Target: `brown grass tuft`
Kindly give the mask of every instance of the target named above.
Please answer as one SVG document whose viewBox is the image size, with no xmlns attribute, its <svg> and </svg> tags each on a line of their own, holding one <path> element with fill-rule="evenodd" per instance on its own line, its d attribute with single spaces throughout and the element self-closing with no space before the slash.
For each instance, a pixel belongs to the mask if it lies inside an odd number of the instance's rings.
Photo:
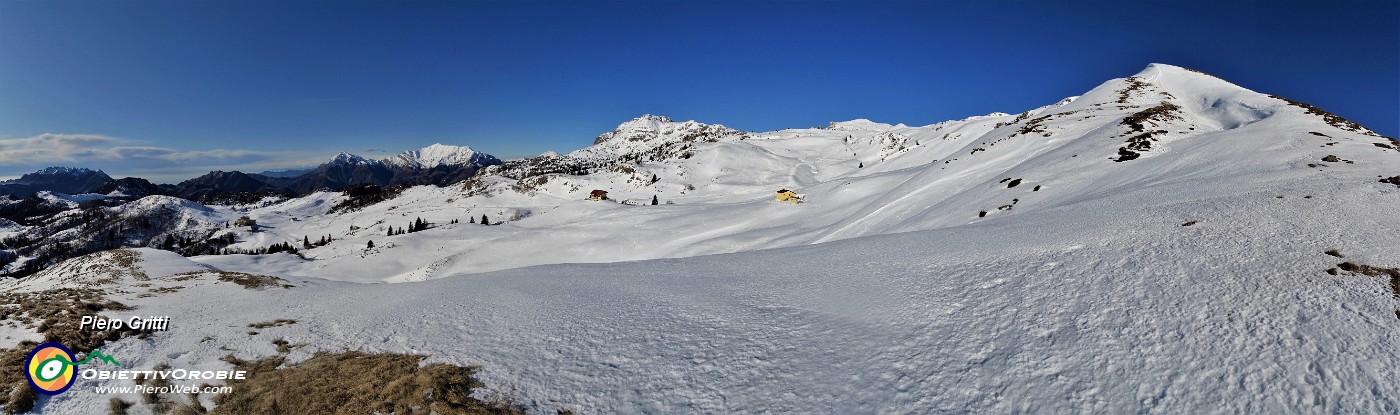
<svg viewBox="0 0 1400 415">
<path fill-rule="evenodd" d="M 128 413 L 128 409 L 134 404 L 116 397 L 112 397 L 109 401 L 109 415 L 125 415 Z"/>
<path fill-rule="evenodd" d="M 1393 296 L 1400 297 L 1400 268 L 1383 268 L 1360 264 L 1347 261 L 1337 265 L 1337 267 L 1344 271 L 1366 275 L 1376 277 L 1389 277 L 1391 287 Z"/>
<path fill-rule="evenodd" d="M 340 353 L 322 353 L 302 363 L 274 370 L 283 359 L 279 357 L 270 358 L 274 362 L 242 361 L 241 369 L 250 371 L 247 379 L 230 383 L 234 392 L 216 397 L 217 405 L 211 413 L 221 414 L 284 413 L 350 414 L 373 413 L 416 414 L 518 414 L 524 411 L 506 404 L 485 402 L 472 397 L 472 389 L 482 386 L 473 376 L 475 369 L 444 364 L 431 364 L 419 367 L 423 356 L 392 354 L 370 354 L 352 351 Z"/>
<path fill-rule="evenodd" d="M 248 289 L 259 290 L 266 288 L 281 288 L 285 289 L 295 287 L 284 280 L 276 277 L 235 272 L 220 272 L 218 280 L 224 282 L 231 282 L 242 286 Z"/>
<path fill-rule="evenodd" d="M 1270 97 L 1284 101 L 1290 105 L 1296 106 L 1304 109 L 1306 113 L 1321 117 L 1323 121 L 1335 127 L 1343 130 L 1375 136 L 1380 136 L 1356 123 L 1321 109 L 1313 105 L 1275 95 L 1269 95 Z"/>
<path fill-rule="evenodd" d="M 104 299 L 101 291 L 90 289 L 63 288 L 32 292 L 20 292 L 0 293 L 0 303 L 5 305 L 2 321 L 11 321 L 22 327 L 33 329 L 42 334 L 46 342 L 59 342 L 79 354 L 90 352 L 106 343 L 127 336 L 145 337 L 152 332 L 129 329 L 105 331 L 91 330 L 79 330 L 80 317 L 106 310 L 130 310 L 129 306 Z M 9 410 L 29 411 L 36 402 L 26 394 L 34 392 L 25 379 L 23 367 L 29 352 L 38 343 L 22 342 L 12 348 L 0 350 L 0 402 Z"/>
<path fill-rule="evenodd" d="M 38 397 L 37 392 L 26 383 L 13 386 L 11 391 L 8 396 L 5 406 L 5 413 L 10 414 L 14 414 L 27 413 L 33 409 Z"/>
<path fill-rule="evenodd" d="M 263 329 L 273 327 L 277 327 L 286 325 L 295 324 L 297 320 L 289 319 L 277 319 L 277 320 L 261 322 L 260 323 L 250 324 L 249 327 L 254 328 Z"/>
<path fill-rule="evenodd" d="M 199 399 L 197 394 L 189 394 L 187 398 L 191 401 L 188 403 L 176 405 L 171 412 L 171 415 L 199 415 L 208 413 L 208 410 L 200 404 Z"/>
</svg>

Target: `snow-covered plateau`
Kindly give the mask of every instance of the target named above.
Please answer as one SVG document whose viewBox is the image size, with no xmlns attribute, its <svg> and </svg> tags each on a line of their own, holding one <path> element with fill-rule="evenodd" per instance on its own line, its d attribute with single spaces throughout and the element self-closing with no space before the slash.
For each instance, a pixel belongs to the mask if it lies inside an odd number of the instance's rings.
<svg viewBox="0 0 1400 415">
<path fill-rule="evenodd" d="M 1255 92 L 1189 69 L 1155 63 L 1132 77 L 1110 80 L 1080 96 L 1018 114 L 995 114 L 917 127 L 858 120 L 812 129 L 747 132 L 647 115 L 602 134 L 590 148 L 490 166 L 458 186 L 413 186 L 376 203 L 345 209 L 348 193 L 325 192 L 246 205 L 204 206 L 163 195 L 115 207 L 114 214 L 158 210 L 179 221 L 173 232 L 205 230 L 243 250 L 290 242 L 298 254 L 183 256 L 151 248 L 106 251 L 70 260 L 27 278 L 0 282 L 0 293 L 25 293 L 64 288 L 94 288 L 134 310 L 100 312 L 107 317 L 171 316 L 170 331 L 108 342 L 101 350 L 130 366 L 228 370 L 227 355 L 248 359 L 285 353 L 291 362 L 344 350 L 425 355 L 427 361 L 480 366 L 478 396 L 507 399 L 535 413 L 1281 413 L 1400 413 L 1400 224 L 1400 144 L 1318 108 Z M 68 393 L 39 399 L 35 413 L 105 413 L 110 396 L 91 392 L 93 387 L 129 385 L 131 380 L 82 380 Z M 0 348 L 43 338 L 33 327 L 0 321 Z M 277 276 L 285 285 L 248 288 L 228 275 Z M 448 162 L 477 153 L 435 154 L 411 154 L 416 163 Z M 802 195 L 802 204 L 775 201 L 779 188 Z M 281 319 L 296 323 L 249 330 L 256 323 Z M 420 219 L 429 224 L 424 230 L 399 234 Z M 607 191 L 607 200 L 587 200 L 594 189 Z M 244 216 L 257 226 L 225 226 Z M 277 338 L 299 346 L 279 352 Z M 0 234 L 23 226 L 4 222 Z"/>
</svg>

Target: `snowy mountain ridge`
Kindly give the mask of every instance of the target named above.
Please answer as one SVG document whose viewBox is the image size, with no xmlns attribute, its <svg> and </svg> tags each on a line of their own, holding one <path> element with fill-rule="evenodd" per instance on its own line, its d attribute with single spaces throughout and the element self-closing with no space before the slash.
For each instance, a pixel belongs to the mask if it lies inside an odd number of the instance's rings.
<svg viewBox="0 0 1400 415">
<path fill-rule="evenodd" d="M 327 164 L 346 165 L 374 165 L 383 164 L 385 160 L 370 159 L 357 155 L 346 152 L 339 152 L 328 161 Z"/>
<path fill-rule="evenodd" d="M 496 164 L 500 162 L 497 158 L 492 155 L 478 152 L 467 146 L 459 146 L 436 143 L 417 150 L 408 150 L 395 155 L 378 159 L 367 158 L 347 152 L 341 152 L 332 157 L 327 163 L 338 165 L 381 165 L 411 169 L 429 169 L 441 166 L 460 166 L 472 164 L 485 165 Z"/>
<path fill-rule="evenodd" d="M 442 166 L 457 166 L 473 164 L 478 165 L 486 165 L 499 164 L 500 160 L 491 155 L 477 152 L 467 146 L 455 146 L 436 143 L 418 150 L 409 150 L 397 155 L 383 159 L 385 163 L 398 166 L 417 169 L 432 168 Z"/>
<path fill-rule="evenodd" d="M 828 127 L 751 133 L 694 121 L 676 122 L 667 116 L 643 115 L 600 135 L 594 145 L 563 155 L 552 153 L 485 167 L 451 189 L 415 188 L 363 211 L 326 215 L 329 207 L 345 201 L 339 194 L 319 192 L 247 211 L 261 223 L 281 224 L 243 237 L 230 248 L 250 250 L 324 235 L 318 228 L 341 228 L 348 222 L 369 237 L 399 227 L 387 215 L 419 212 L 435 223 L 486 216 L 524 228 L 512 237 L 556 239 L 570 247 L 560 251 L 554 244 L 535 244 L 512 250 L 442 248 L 439 264 L 428 267 L 404 263 L 376 271 L 355 259 L 334 275 L 400 281 L 556 262 L 597 262 L 687 256 L 816 243 L 863 236 L 943 228 L 1028 214 L 1091 197 L 1174 181 L 1228 175 L 1230 160 L 1250 160 L 1252 170 L 1277 171 L 1323 165 L 1326 154 L 1305 154 L 1305 141 L 1322 140 L 1325 148 L 1351 148 L 1393 154 L 1395 147 L 1367 130 L 1357 130 L 1306 105 L 1257 93 L 1201 73 L 1168 65 L 1151 65 L 1134 76 L 1110 80 L 1079 96 L 1017 114 L 992 114 L 915 127 L 858 120 L 831 123 Z M 659 243 L 634 241 L 649 249 L 622 250 L 603 255 L 589 246 L 619 237 L 614 230 L 588 225 L 612 221 L 625 228 L 642 226 L 704 236 Z M 307 190 L 374 179 L 393 184 L 394 172 L 377 169 L 390 163 L 343 153 L 335 158 L 354 169 L 323 169 L 325 181 L 305 184 Z M 472 159 L 479 154 L 466 147 L 435 145 L 388 159 L 420 166 Z M 782 187 L 808 195 L 807 203 L 796 207 L 771 207 L 772 193 Z M 318 248 L 304 255 L 318 259 L 340 258 L 355 251 Z M 593 190 L 605 190 L 616 205 L 584 202 Z M 719 215 L 734 215 L 733 226 L 710 230 Z M 648 211 L 634 210 L 653 201 L 669 207 Z M 333 266 L 320 265 L 310 275 L 325 276 Z M 220 210 L 226 222 L 244 213 Z"/>
<path fill-rule="evenodd" d="M 101 282 L 110 298 L 139 310 L 197 320 L 201 328 L 113 342 L 102 348 L 142 368 L 169 361 L 182 368 L 228 369 L 227 355 L 305 360 L 320 351 L 364 350 L 424 354 L 435 362 L 480 366 L 486 395 L 507 396 L 534 413 L 968 412 L 1253 413 L 1391 413 L 1400 409 L 1400 296 L 1399 217 L 1380 207 L 1400 205 L 1400 144 L 1308 104 L 1255 92 L 1183 67 L 1152 65 L 1132 76 L 1109 80 L 1075 98 L 1014 114 L 994 114 L 914 127 L 856 120 L 815 128 L 750 133 L 649 115 L 623 123 L 588 148 L 488 166 L 457 187 L 415 186 L 330 213 L 364 194 L 331 191 L 233 206 L 200 206 L 160 197 L 63 215 L 70 222 L 106 215 L 170 241 L 173 249 L 113 250 L 73 259 L 26 280 L 0 283 L 0 292 L 17 293 Z M 44 413 L 100 413 L 109 396 L 70 393 L 44 402 Z M 226 248 L 248 251 L 279 244 L 296 245 L 298 253 L 203 255 L 201 240 L 230 241 Z M 34 327 L 14 326 L 3 338 L 11 344 L 41 336 Z M 799 205 L 774 200 L 778 188 L 803 195 Z M 250 324 L 293 319 L 295 324 L 248 331 Z M 273 288 L 243 288 L 238 279 L 273 283 Z M 93 385 L 126 386 L 130 380 L 92 380 Z M 245 215 L 257 226 L 222 226 Z M 608 192 L 606 200 L 588 200 L 594 189 Z"/>
<path fill-rule="evenodd" d="M 112 179 L 104 171 L 85 168 L 65 167 L 48 167 L 32 173 L 27 173 L 16 179 L 0 181 L 0 195 L 23 196 L 34 192 L 47 190 L 68 193 L 78 193 L 90 191 L 100 185 Z"/>
<path fill-rule="evenodd" d="M 601 135 L 597 144 L 565 155 L 548 154 L 488 167 L 455 189 L 411 189 L 394 199 L 361 211 L 291 224 L 292 229 L 335 228 L 349 222 L 363 229 L 357 239 L 387 234 L 389 227 L 400 227 L 388 215 L 420 215 L 434 224 L 487 216 L 507 227 L 474 229 L 473 243 L 459 248 L 445 241 L 426 243 L 440 251 L 429 264 L 383 263 L 352 248 L 316 248 L 305 255 L 314 259 L 345 258 L 344 266 L 323 262 L 294 274 L 321 277 L 363 275 L 377 281 L 406 281 L 548 263 L 605 262 L 700 255 L 802 245 L 867 236 L 955 227 L 1040 213 L 1111 194 L 1131 194 L 1145 188 L 1216 178 L 1207 187 L 1225 189 L 1245 177 L 1293 172 L 1330 175 L 1323 159 L 1330 155 L 1377 167 L 1396 160 L 1397 149 L 1384 138 L 1337 128 L 1308 109 L 1189 70 L 1167 65 L 1154 65 L 1133 76 L 1108 81 L 1079 96 L 1017 114 L 988 115 L 915 127 L 861 121 L 832 123 L 831 127 L 747 133 L 716 125 L 649 115 L 630 120 Z M 324 197 L 284 202 L 252 216 L 276 220 L 272 210 L 316 219 L 333 200 Z M 303 232 L 278 230 L 236 245 L 247 249 L 302 237 Z M 784 187 L 808 196 L 802 205 L 774 205 L 773 192 Z M 663 230 L 677 238 L 658 240 L 618 231 L 637 228 Z M 586 202 L 592 190 L 605 190 L 613 203 Z M 500 238 L 530 243 L 489 243 L 498 228 L 514 230 Z M 396 244 L 428 238 L 421 233 Z M 377 251 L 397 251 L 378 242 Z"/>
<path fill-rule="evenodd" d="M 748 133 L 742 132 L 717 124 L 707 124 L 694 121 L 676 122 L 665 116 L 647 114 L 621 124 L 614 130 L 599 135 L 594 141 L 594 145 L 568 153 L 566 157 L 587 160 L 591 159 L 612 158 L 640 159 L 649 157 L 655 159 L 675 156 L 678 154 L 669 154 L 673 149 L 684 148 L 690 143 L 701 142 L 714 142 L 722 140 L 738 140 L 747 137 Z"/>
</svg>

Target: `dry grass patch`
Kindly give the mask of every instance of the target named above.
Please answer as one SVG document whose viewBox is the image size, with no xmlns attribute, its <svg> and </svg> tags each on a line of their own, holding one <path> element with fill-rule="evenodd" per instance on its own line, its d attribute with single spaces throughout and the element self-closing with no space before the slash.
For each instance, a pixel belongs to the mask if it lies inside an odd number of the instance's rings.
<svg viewBox="0 0 1400 415">
<path fill-rule="evenodd" d="M 15 414 L 26 413 L 32 410 L 37 400 L 38 396 L 37 392 L 26 384 L 14 385 L 7 397 L 7 401 L 5 407 L 5 413 L 10 414 Z"/>
<path fill-rule="evenodd" d="M 216 397 L 217 406 L 210 412 L 217 414 L 311 413 L 326 414 L 521 414 L 523 410 L 501 402 L 485 402 L 471 396 L 474 389 L 483 385 L 473 377 L 475 368 L 441 364 L 420 365 L 423 356 L 392 354 L 370 354 L 352 351 L 340 353 L 321 353 L 306 361 L 283 368 L 276 368 L 284 361 L 281 357 L 244 361 L 230 356 L 226 360 L 249 372 L 248 379 L 230 382 L 234 392 Z"/>
<path fill-rule="evenodd" d="M 0 321 L 9 321 L 25 327 L 34 329 L 44 336 L 44 342 L 57 342 L 70 348 L 74 353 L 83 354 L 126 336 L 135 336 L 143 338 L 152 333 L 148 330 L 136 330 L 126 327 L 121 330 L 80 330 L 79 326 L 82 316 L 95 314 L 105 310 L 131 310 L 127 305 L 105 299 L 102 292 L 94 289 L 61 288 L 34 292 L 22 292 L 0 293 Z M 7 412 L 19 413 L 32 411 L 36 396 L 24 377 L 25 360 L 31 350 L 37 343 L 25 341 L 12 348 L 0 350 L 0 403 Z"/>
<path fill-rule="evenodd" d="M 1141 90 L 1152 85 L 1146 82 L 1145 82 L 1140 78 L 1136 76 L 1132 76 L 1125 79 L 1126 87 L 1122 90 L 1118 91 L 1119 97 L 1117 103 L 1122 104 L 1127 103 L 1133 92 Z"/>
<path fill-rule="evenodd" d="M 109 414 L 114 415 L 126 415 L 129 408 L 134 404 L 113 396 L 109 401 Z"/>
<path fill-rule="evenodd" d="M 209 271 L 193 271 L 176 274 L 170 278 L 175 281 L 186 281 L 198 278 L 199 277 Z"/>
<path fill-rule="evenodd" d="M 1303 108 L 1307 114 L 1315 115 L 1323 119 L 1323 121 L 1334 127 L 1347 131 L 1375 136 L 1380 136 L 1356 123 L 1321 109 L 1313 105 L 1275 95 L 1268 95 L 1272 98 L 1278 99 L 1297 107 Z"/>
<path fill-rule="evenodd" d="M 16 394 L 23 389 L 32 390 L 25 379 L 24 370 L 24 365 L 30 350 L 38 343 L 28 342 L 23 342 L 14 348 L 0 352 L 0 389 L 0 404 L 4 405 L 6 412 L 13 413 L 27 412 L 32 409 L 34 403 L 33 398 Z"/>
<path fill-rule="evenodd" d="M 1376 277 L 1389 277 L 1393 295 L 1400 298 L 1400 268 L 1383 268 L 1349 262 L 1344 262 L 1336 266 L 1344 271 Z"/>
<path fill-rule="evenodd" d="M 297 320 L 289 319 L 276 319 L 278 320 L 267 321 L 251 324 L 248 327 L 262 329 L 273 327 L 279 327 L 281 326 L 295 324 Z"/>
<path fill-rule="evenodd" d="M 1132 114 L 1121 121 L 1122 125 L 1128 126 L 1131 130 L 1128 134 L 1141 133 L 1128 138 L 1127 145 L 1119 148 L 1118 157 L 1115 162 L 1129 161 L 1140 157 L 1142 152 L 1149 151 L 1156 136 L 1168 134 L 1166 130 L 1146 130 L 1146 124 L 1181 119 L 1177 114 L 1181 108 L 1177 105 L 1167 101 L 1163 101 L 1155 106 Z"/>
<path fill-rule="evenodd" d="M 267 288 L 281 288 L 285 289 L 295 287 L 279 277 L 251 274 L 236 272 L 219 272 L 218 280 L 222 282 L 231 282 L 242 286 L 247 289 L 260 290 Z"/>
</svg>

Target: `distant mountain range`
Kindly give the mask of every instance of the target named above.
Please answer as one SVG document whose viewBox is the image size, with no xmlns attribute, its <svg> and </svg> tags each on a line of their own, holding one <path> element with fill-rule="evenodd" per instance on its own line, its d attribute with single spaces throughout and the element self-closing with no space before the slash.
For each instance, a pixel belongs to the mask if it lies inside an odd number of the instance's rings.
<svg viewBox="0 0 1400 415">
<path fill-rule="evenodd" d="M 5 195 L 21 197 L 40 191 L 49 191 L 72 194 L 79 193 L 86 193 L 112 180 L 105 172 L 83 168 L 61 167 L 49 167 L 33 173 L 26 174 L 17 179 L 0 181 L 0 195 Z"/>
<path fill-rule="evenodd" d="M 1167 65 L 1153 65 L 1134 76 L 1111 80 L 1084 94 L 1016 114 L 994 113 L 922 126 L 892 125 L 860 119 L 811 128 L 749 133 L 718 125 L 645 114 L 598 135 L 591 146 L 564 154 L 551 153 L 506 162 L 466 147 L 435 145 L 376 160 L 341 152 L 313 169 L 259 174 L 219 170 L 170 186 L 132 177 L 114 180 L 101 171 L 54 167 L 1 183 L 7 197 L 0 197 L 0 275 L 24 276 L 74 256 L 116 247 L 157 247 L 190 255 L 261 251 L 297 243 L 320 259 L 343 254 L 342 268 L 324 276 L 360 275 L 368 268 L 401 281 L 554 262 L 597 262 L 598 247 L 632 235 L 623 230 L 654 229 L 698 237 L 637 240 L 634 244 L 648 247 L 645 255 L 608 257 L 623 260 L 689 256 L 824 242 L 863 236 L 953 227 L 1046 211 L 1110 194 L 1158 188 L 1167 177 L 1214 189 L 1204 194 L 1227 194 L 1261 176 L 1291 170 L 1329 180 L 1345 166 L 1365 167 L 1345 183 L 1390 189 L 1400 181 L 1393 164 L 1400 144 L 1312 105 L 1254 92 L 1202 73 Z M 541 216 L 547 224 L 512 236 L 521 242 L 490 249 L 444 242 L 443 256 L 425 260 L 424 270 L 394 269 L 362 253 L 370 238 L 395 237 L 419 229 L 418 215 L 434 224 L 508 223 Z M 802 207 L 772 206 L 775 190 L 789 189 L 805 196 Z M 584 202 L 594 190 L 606 190 L 609 205 Z M 259 228 L 231 229 L 243 215 L 257 221 Z M 327 250 L 318 245 L 322 236 L 342 242 Z M 654 204 L 663 207 L 644 211 L 629 207 Z M 412 216 L 394 208 L 414 205 Z M 377 250 L 397 249 L 378 240 Z"/>
<path fill-rule="evenodd" d="M 372 184 L 380 186 L 446 185 L 466 180 L 483 167 L 501 164 L 501 160 L 489 154 L 474 151 L 470 147 L 436 144 L 417 150 L 411 150 L 383 159 L 370 159 L 343 152 L 313 169 L 280 171 L 252 174 L 235 171 L 215 171 L 174 185 L 153 183 L 141 178 L 113 179 L 102 171 L 83 168 L 53 167 L 0 183 L 0 195 L 22 198 L 44 191 L 68 194 L 98 193 L 112 196 L 136 198 L 153 195 L 169 195 L 205 203 L 244 202 L 269 195 L 294 196 L 323 189 L 340 190 L 355 184 Z"/>
</svg>

